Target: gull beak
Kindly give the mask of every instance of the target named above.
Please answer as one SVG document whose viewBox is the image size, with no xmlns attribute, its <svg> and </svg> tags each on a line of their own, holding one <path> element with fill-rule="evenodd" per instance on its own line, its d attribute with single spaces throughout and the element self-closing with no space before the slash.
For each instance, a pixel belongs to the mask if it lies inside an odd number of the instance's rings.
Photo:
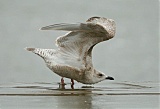
<svg viewBox="0 0 160 109">
<path fill-rule="evenodd" d="M 106 79 L 110 80 L 114 80 L 114 78 L 109 76 L 107 76 Z"/>
</svg>

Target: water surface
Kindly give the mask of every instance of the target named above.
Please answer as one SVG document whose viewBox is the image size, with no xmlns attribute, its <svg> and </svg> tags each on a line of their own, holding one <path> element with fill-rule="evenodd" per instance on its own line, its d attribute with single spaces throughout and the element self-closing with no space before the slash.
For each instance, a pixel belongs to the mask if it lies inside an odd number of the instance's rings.
<svg viewBox="0 0 160 109">
<path fill-rule="evenodd" d="M 137 108 L 158 109 L 159 107 L 159 99 L 160 95 L 159 90 L 159 84 L 155 82 L 143 82 L 139 83 L 127 82 L 112 82 L 110 83 L 106 85 L 108 86 L 95 86 L 89 87 L 91 86 L 80 86 L 79 84 L 75 84 L 75 88 L 73 89 L 70 88 L 70 84 L 67 84 L 65 89 L 61 89 L 59 88 L 57 83 L 29 83 L 31 84 L 23 83 L 16 83 L 12 84 L 0 85 L 0 109 L 123 109 L 125 108 L 130 109 Z"/>
</svg>

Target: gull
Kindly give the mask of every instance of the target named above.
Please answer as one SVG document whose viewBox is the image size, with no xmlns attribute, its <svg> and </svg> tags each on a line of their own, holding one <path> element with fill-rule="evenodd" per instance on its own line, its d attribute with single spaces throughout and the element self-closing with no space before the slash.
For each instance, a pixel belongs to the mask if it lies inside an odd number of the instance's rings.
<svg viewBox="0 0 160 109">
<path fill-rule="evenodd" d="M 73 87 L 74 83 L 74 80 L 81 83 L 86 84 L 94 84 L 104 80 L 114 80 L 114 78 L 110 76 L 109 76 L 102 72 L 97 70 L 93 67 L 92 60 L 92 50 L 95 45 L 103 41 L 109 40 L 115 36 L 115 33 L 116 29 L 114 20 L 102 17 L 90 17 L 86 22 L 82 23 L 74 23 L 70 24 L 66 23 L 56 24 L 43 27 L 39 30 L 56 30 L 69 31 L 68 33 L 62 36 L 59 36 L 56 40 L 57 49 L 51 49 L 33 48 L 27 47 L 26 50 L 30 51 L 38 55 L 43 58 L 45 62 L 47 67 L 55 73 L 62 77 L 61 80 L 61 84 L 64 84 L 64 77 L 67 78 L 71 79 L 71 83 Z"/>
</svg>

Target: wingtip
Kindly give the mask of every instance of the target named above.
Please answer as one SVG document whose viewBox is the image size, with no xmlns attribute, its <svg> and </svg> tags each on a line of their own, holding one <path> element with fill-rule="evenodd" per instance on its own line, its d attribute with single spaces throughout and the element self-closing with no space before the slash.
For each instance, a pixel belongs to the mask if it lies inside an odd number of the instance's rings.
<svg viewBox="0 0 160 109">
<path fill-rule="evenodd" d="M 38 30 L 47 30 L 43 27 Z"/>
<path fill-rule="evenodd" d="M 38 30 L 50 30 L 52 28 L 49 26 L 44 26 L 46 27 L 42 27 Z"/>
<path fill-rule="evenodd" d="M 42 30 L 42 28 L 39 28 L 39 30 Z"/>
<path fill-rule="evenodd" d="M 38 30 L 46 30 L 45 27 L 42 27 Z"/>
</svg>

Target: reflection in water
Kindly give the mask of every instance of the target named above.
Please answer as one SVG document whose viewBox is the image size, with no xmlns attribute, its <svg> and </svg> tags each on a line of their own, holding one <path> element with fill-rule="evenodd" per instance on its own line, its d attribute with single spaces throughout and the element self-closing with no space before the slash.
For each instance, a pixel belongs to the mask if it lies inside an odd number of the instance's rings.
<svg viewBox="0 0 160 109">
<path fill-rule="evenodd" d="M 92 103 L 93 101 L 93 96 L 94 94 L 92 92 L 94 87 L 88 86 L 82 86 L 82 88 L 78 89 L 74 89 L 74 85 L 70 84 L 71 83 L 61 84 L 59 82 L 59 88 L 57 89 L 46 89 L 49 91 L 54 91 L 51 93 L 55 93 L 58 95 L 53 98 L 55 98 L 53 103 L 57 105 L 53 106 L 59 109 L 69 109 L 73 108 L 88 109 L 99 109 L 98 106 L 97 106 Z M 69 86 L 71 87 L 68 89 L 66 89 L 67 84 Z M 57 93 L 55 92 L 58 91 Z"/>
<path fill-rule="evenodd" d="M 61 84 L 59 82 L 59 88 L 57 89 L 46 89 L 49 91 L 54 91 L 54 93 L 56 93 L 55 99 L 54 103 L 57 105 L 53 106 L 59 109 L 73 109 L 71 108 L 76 109 L 78 108 L 83 109 L 99 109 L 98 106 L 93 105 L 93 97 L 94 93 L 92 93 L 93 89 L 93 87 L 89 86 L 82 86 L 82 88 L 78 88 L 74 89 L 74 85 L 69 83 Z M 65 87 L 68 86 L 67 88 Z M 56 92 L 57 91 L 59 92 Z"/>
<path fill-rule="evenodd" d="M 65 85 L 67 84 L 60 84 L 59 82 L 59 89 L 65 89 Z"/>
<path fill-rule="evenodd" d="M 29 108 L 40 109 L 38 108 L 51 109 L 114 109 L 118 107 L 123 109 L 124 108 L 151 108 L 158 107 L 158 98 L 160 94 L 158 90 L 159 88 L 159 83 L 150 82 L 138 83 L 120 82 L 122 83 L 113 83 L 107 84 L 107 86 L 99 86 L 92 87 L 80 86 L 80 88 L 77 87 L 77 83 L 75 86 L 75 90 L 70 88 L 70 83 L 68 83 L 62 88 L 58 88 L 58 84 L 43 83 L 23 84 L 22 84 L 0 85 L 0 104 L 2 109 L 5 108 L 12 109 Z M 145 100 L 148 99 L 150 100 Z"/>
<path fill-rule="evenodd" d="M 93 107 L 92 102 L 93 98 L 92 100 L 93 95 L 91 90 L 89 89 L 85 89 L 83 90 L 78 90 L 74 92 L 75 91 L 71 91 L 71 92 L 66 95 L 68 96 L 61 96 L 56 97 L 57 103 L 57 107 L 61 109 L 67 109 L 65 108 L 69 109 L 74 108 L 78 109 L 76 108 L 85 109 L 93 109 L 94 105 Z M 65 95 L 65 91 L 66 93 L 65 89 L 64 92 L 62 95 L 64 94 Z M 95 108 L 98 109 L 98 108 L 99 107 Z"/>
<path fill-rule="evenodd" d="M 67 89 L 64 87 L 68 84 L 64 83 L 65 84 L 58 83 L 59 85 L 59 89 Z M 70 84 L 71 89 L 74 89 L 74 84 Z"/>
</svg>

